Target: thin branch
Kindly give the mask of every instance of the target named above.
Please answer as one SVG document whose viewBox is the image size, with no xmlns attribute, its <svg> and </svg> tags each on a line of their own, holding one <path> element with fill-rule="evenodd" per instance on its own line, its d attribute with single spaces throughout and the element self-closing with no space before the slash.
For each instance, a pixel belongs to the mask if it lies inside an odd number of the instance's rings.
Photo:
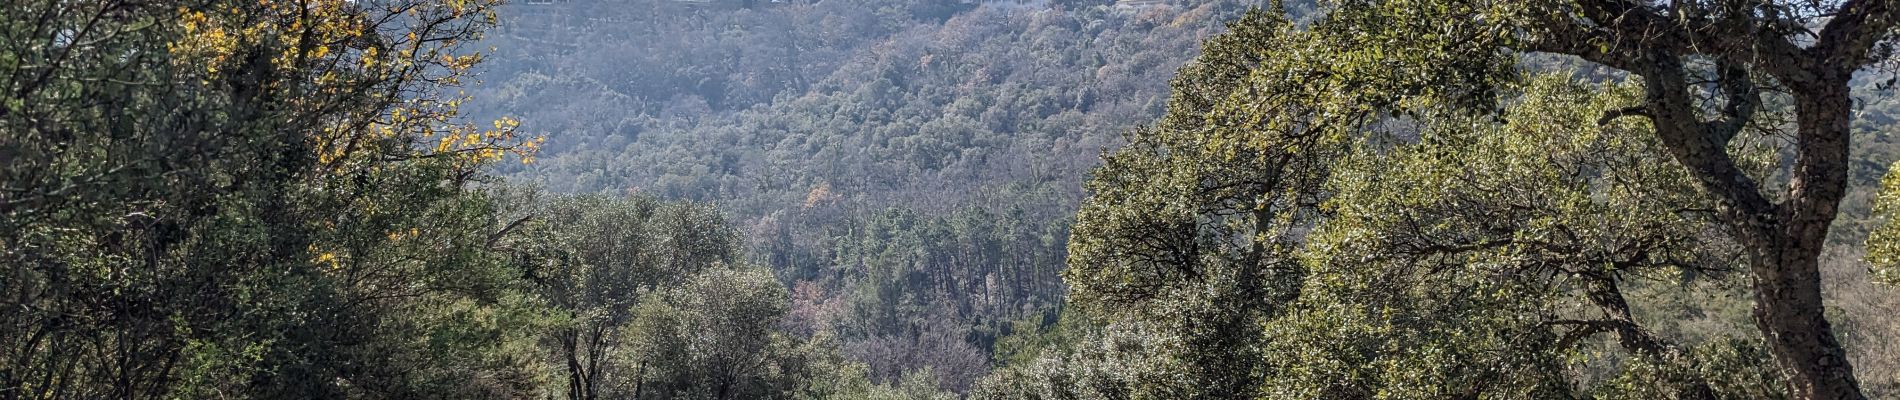
<svg viewBox="0 0 1900 400">
<path fill-rule="evenodd" d="M 501 230 L 489 235 L 485 243 L 487 248 L 495 248 L 498 241 L 523 224 L 531 220 L 534 216 L 530 215 L 519 218 L 508 224 Z"/>
<path fill-rule="evenodd" d="M 1617 119 L 1629 116 L 1638 116 L 1649 118 L 1652 116 L 1647 110 L 1647 106 L 1641 105 L 1637 105 L 1606 111 L 1597 121 L 1598 126 L 1607 125 Z"/>
</svg>

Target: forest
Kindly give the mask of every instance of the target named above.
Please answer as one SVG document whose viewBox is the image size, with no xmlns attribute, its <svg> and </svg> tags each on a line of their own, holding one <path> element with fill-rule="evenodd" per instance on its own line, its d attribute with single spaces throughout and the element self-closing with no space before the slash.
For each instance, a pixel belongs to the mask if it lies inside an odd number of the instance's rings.
<svg viewBox="0 0 1900 400">
<path fill-rule="evenodd" d="M 1900 174 L 1888 174 L 1900 159 L 1900 2 L 1884 0 L 262 0 L 8 0 L 0 12 L 0 399 L 366 398 L 383 399 L 1900 399 L 1900 224 Z"/>
</svg>

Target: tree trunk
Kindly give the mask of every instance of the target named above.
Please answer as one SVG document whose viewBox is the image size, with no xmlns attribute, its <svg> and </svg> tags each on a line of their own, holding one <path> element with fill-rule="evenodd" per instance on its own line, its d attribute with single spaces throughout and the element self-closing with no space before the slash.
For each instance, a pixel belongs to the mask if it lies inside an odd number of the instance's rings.
<svg viewBox="0 0 1900 400">
<path fill-rule="evenodd" d="M 1757 226 L 1745 227 L 1744 239 L 1752 250 L 1755 297 L 1754 318 L 1788 379 L 1792 395 L 1802 399 L 1864 399 L 1847 358 L 1826 317 L 1818 264 L 1829 228 L 1845 192 L 1851 103 L 1846 72 L 1822 77 L 1819 83 L 1795 91 L 1799 125 L 1797 154 L 1786 200 L 1770 218 L 1751 218 Z"/>
<path fill-rule="evenodd" d="M 573 400 L 591 400 L 595 398 L 592 388 L 593 384 L 592 380 L 587 369 L 580 360 L 578 350 L 578 333 L 571 330 L 562 334 L 560 339 L 568 371 L 568 399 Z"/>
<path fill-rule="evenodd" d="M 1782 80 L 1795 97 L 1798 126 L 1795 158 L 1785 194 L 1778 205 L 1728 157 L 1727 144 L 1741 126 L 1702 121 L 1697 114 L 1680 59 L 1669 54 L 1649 54 L 1639 69 L 1645 80 L 1646 111 L 1656 126 L 1657 133 L 1676 159 L 1694 174 L 1701 185 L 1723 202 L 1726 218 L 1738 239 L 1748 248 L 1756 303 L 1755 319 L 1789 384 L 1789 394 L 1805 400 L 1864 399 L 1845 356 L 1825 317 L 1817 262 L 1846 186 L 1851 101 L 1847 84 L 1851 71 L 1822 69 Z"/>
</svg>

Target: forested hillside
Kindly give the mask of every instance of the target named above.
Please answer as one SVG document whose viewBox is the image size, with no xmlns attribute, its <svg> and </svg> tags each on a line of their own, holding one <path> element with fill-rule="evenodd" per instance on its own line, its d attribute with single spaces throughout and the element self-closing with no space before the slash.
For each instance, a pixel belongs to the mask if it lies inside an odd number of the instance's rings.
<svg viewBox="0 0 1900 400">
<path fill-rule="evenodd" d="M 1356 0 L 523 0 L 16 0 L 0 6 L 0 399 L 376 399 L 1863 399 L 1900 397 L 1900 193 L 1900 104 L 1894 97 L 1900 5 L 1890 1 Z"/>
<path fill-rule="evenodd" d="M 649 195 L 712 202 L 735 217 L 749 244 L 751 259 L 768 266 L 795 291 L 794 332 L 835 335 L 849 357 L 866 362 L 880 382 L 927 368 L 946 389 L 964 391 L 993 364 L 990 347 L 1018 320 L 1053 315 L 1064 294 L 1061 278 L 1070 217 L 1083 194 L 1080 182 L 1102 152 L 1120 144 L 1120 134 L 1160 114 L 1173 71 L 1194 55 L 1200 41 L 1244 9 L 1242 2 L 1152 2 L 1120 7 L 1102 2 L 1010 3 L 835 1 L 743 5 L 667 1 L 603 2 L 583 1 L 518 5 L 505 9 L 478 89 L 472 92 L 471 113 L 518 118 L 522 129 L 549 135 L 534 164 L 502 169 L 510 179 L 564 192 Z"/>
<path fill-rule="evenodd" d="M 1070 346 L 1095 325 L 1064 311 L 1065 286 L 1056 274 L 1076 262 L 1067 251 L 1093 246 L 1069 239 L 1072 214 L 1085 194 L 1080 182 L 1098 162 L 1098 154 L 1151 134 L 1143 129 L 1162 113 L 1173 80 L 1173 96 L 1220 96 L 1230 90 L 1215 78 L 1174 72 L 1198 52 L 1201 40 L 1223 29 L 1253 3 L 1241 2 L 792 2 L 788 3 L 575 2 L 517 5 L 506 15 L 474 104 L 477 114 L 524 118 L 528 130 L 552 134 L 537 164 L 502 169 L 509 177 L 559 191 L 647 195 L 715 202 L 742 225 L 752 258 L 794 288 L 790 331 L 805 337 L 836 337 L 848 358 L 865 362 L 878 382 L 928 370 L 942 389 L 962 392 L 992 367 L 1028 363 L 1049 348 Z M 1855 259 L 1870 227 L 1873 192 L 1892 157 L 1890 97 L 1863 78 L 1851 191 L 1831 243 L 1829 267 L 1857 357 L 1888 370 L 1891 364 L 1871 355 L 1892 347 L 1895 325 L 1868 313 L 1894 304 L 1889 290 L 1871 286 Z M 1688 312 L 1697 320 L 1664 333 L 1697 343 L 1747 329 L 1746 304 L 1697 302 L 1701 296 L 1740 296 L 1737 287 L 1694 283 L 1675 288 L 1631 283 L 1643 297 L 1666 297 L 1677 309 L 1636 309 L 1642 313 Z M 1541 71 L 1584 71 L 1598 81 L 1627 79 L 1575 60 L 1537 56 L 1524 65 Z M 1287 56 L 1260 42 L 1227 38 L 1249 55 L 1202 59 L 1201 64 L 1252 63 Z M 1171 178 L 1149 171 L 1092 191 L 1098 196 Z M 1211 111 L 1176 104 L 1161 130 Z M 1279 7 L 1291 19 L 1313 14 L 1313 4 Z M 1200 344 L 1228 356 L 1257 357 L 1225 347 Z M 1076 271 L 1068 283 L 1092 282 L 1091 272 Z M 1898 378 L 1870 378 L 1877 391 Z M 1146 327 L 1137 336 L 1171 337 Z M 1417 338 L 1400 334 L 1395 344 Z"/>
</svg>

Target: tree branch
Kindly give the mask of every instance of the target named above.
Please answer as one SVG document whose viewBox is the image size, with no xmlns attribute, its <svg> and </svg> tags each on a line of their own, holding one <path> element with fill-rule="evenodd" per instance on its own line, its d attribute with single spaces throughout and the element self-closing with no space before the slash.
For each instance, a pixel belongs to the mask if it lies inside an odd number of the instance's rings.
<svg viewBox="0 0 1900 400">
<path fill-rule="evenodd" d="M 1824 61 L 1828 65 L 1852 71 L 1870 62 L 1870 50 L 1878 43 L 1888 38 L 1895 27 L 1896 22 L 1900 22 L 1900 7 L 1895 7 L 1891 0 L 1846 0 L 1820 33 L 1811 57 Z"/>
<path fill-rule="evenodd" d="M 530 215 L 522 217 L 508 224 L 499 231 L 489 235 L 486 241 L 486 246 L 490 248 L 494 248 L 498 241 L 517 228 L 524 223 L 529 221 L 534 217 Z"/>
<path fill-rule="evenodd" d="M 1747 69 L 1736 63 L 1724 60 L 1717 60 L 1718 82 L 1726 98 L 1722 111 L 1723 119 L 1709 123 L 1708 127 L 1716 142 L 1725 144 L 1746 127 L 1747 123 L 1753 119 L 1762 102 L 1759 91 Z"/>
<path fill-rule="evenodd" d="M 1784 30 L 1772 26 L 1776 21 L 1760 21 L 1745 9 L 1716 14 L 1679 9 L 1674 17 L 1659 14 L 1657 9 L 1625 0 L 1577 0 L 1575 10 L 1580 19 L 1563 12 L 1543 13 L 1548 18 L 1538 25 L 1546 30 L 1522 50 L 1572 55 L 1607 66 L 1633 72 L 1652 62 L 1656 55 L 1686 56 L 1700 55 L 1759 68 L 1788 84 L 1812 81 L 1814 77 L 1809 71 L 1815 64 L 1808 54 L 1786 37 Z"/>
<path fill-rule="evenodd" d="M 1651 117 L 1645 105 L 1636 105 L 1613 110 L 1606 111 L 1603 116 L 1599 118 L 1597 122 L 1599 126 L 1607 125 L 1617 119 L 1629 116 L 1634 116 Z"/>
</svg>

